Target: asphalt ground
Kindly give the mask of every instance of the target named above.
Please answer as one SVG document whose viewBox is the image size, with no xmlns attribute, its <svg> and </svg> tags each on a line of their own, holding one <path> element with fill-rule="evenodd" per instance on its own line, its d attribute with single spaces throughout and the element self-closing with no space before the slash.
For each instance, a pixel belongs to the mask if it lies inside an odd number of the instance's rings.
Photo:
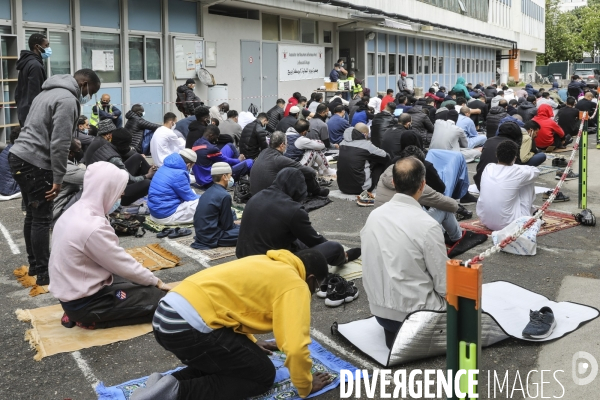
<svg viewBox="0 0 600 400">
<path fill-rule="evenodd" d="M 49 294 L 33 297 L 28 296 L 29 289 L 22 288 L 11 272 L 26 262 L 25 247 L 22 231 L 23 215 L 20 208 L 20 199 L 0 203 L 0 222 L 20 252 L 14 255 L 4 235 L 0 235 L 0 255 L 3 260 L 0 271 L 0 341 L 3 345 L 0 354 L 0 399 L 96 399 L 93 388 L 100 380 L 108 386 L 114 385 L 158 371 L 166 371 L 180 365 L 179 361 L 156 343 L 152 334 L 105 346 L 85 349 L 75 353 L 54 355 L 37 362 L 33 360 L 35 352 L 23 338 L 29 324 L 16 320 L 15 309 L 30 309 L 59 303 Z M 553 299 L 557 296 L 563 279 L 567 276 L 578 276 L 593 279 L 600 279 L 598 227 L 577 227 L 538 238 L 538 255 L 531 257 L 521 257 L 503 253 L 494 255 L 484 262 L 484 282 L 503 280 L 514 283 Z M 370 317 L 367 298 L 363 290 L 362 281 L 358 278 L 356 285 L 360 291 L 359 299 L 338 308 L 329 308 L 315 296 L 311 305 L 313 337 L 336 355 L 363 369 L 383 368 L 338 335 L 331 335 L 331 325 Z M 360 231 L 372 209 L 358 207 L 354 202 L 334 199 L 333 203 L 310 214 L 313 226 L 330 240 L 336 240 L 349 247 L 360 246 Z M 483 350 L 481 364 L 483 376 L 487 375 L 487 370 L 510 371 L 513 377 L 518 370 L 522 377 L 536 367 L 539 353 L 545 345 L 509 339 Z M 143 238 L 123 237 L 120 243 L 125 249 L 157 242 L 182 257 L 183 266 L 155 273 L 165 282 L 178 281 L 208 266 L 213 266 L 231 260 L 227 259 L 212 263 L 199 262 L 193 251 L 164 239 L 158 239 L 150 232 Z M 600 211 L 600 182 L 594 174 L 600 169 L 600 150 L 596 150 L 595 138 L 590 139 L 590 180 L 587 207 Z M 436 357 L 429 359 L 397 366 L 393 369 L 445 369 L 445 357 Z M 573 199 L 552 208 L 577 212 L 577 180 L 566 182 L 563 191 Z M 540 186 L 553 187 L 557 182 L 552 174 L 546 174 L 537 179 Z M 462 259 L 468 259 L 491 245 L 489 241 L 465 254 Z M 319 397 L 323 399 L 337 399 L 341 396 L 337 389 Z M 487 385 L 484 379 L 480 390 L 481 398 L 487 398 Z M 469 164 L 471 180 L 476 164 Z M 511 398 L 524 398 L 518 390 Z M 539 194 L 536 203 L 540 206 L 543 202 Z M 474 212 L 475 205 L 466 207 Z M 597 292 L 585 296 L 598 296 Z M 379 388 L 375 398 L 379 398 Z"/>
</svg>

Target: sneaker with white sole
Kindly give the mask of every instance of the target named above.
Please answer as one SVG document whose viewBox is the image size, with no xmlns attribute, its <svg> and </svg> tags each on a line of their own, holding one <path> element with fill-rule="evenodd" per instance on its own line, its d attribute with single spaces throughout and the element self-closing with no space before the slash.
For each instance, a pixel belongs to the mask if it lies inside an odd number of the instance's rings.
<svg viewBox="0 0 600 400">
<path fill-rule="evenodd" d="M 325 304 L 330 307 L 337 307 L 345 303 L 351 302 L 357 298 L 359 294 L 358 288 L 355 287 L 353 283 L 348 283 L 345 279 L 341 278 L 338 282 L 334 283 L 334 282 L 329 283 L 327 291 L 327 296 L 325 300 Z"/>
<path fill-rule="evenodd" d="M 571 170 L 570 170 L 565 179 L 565 181 L 567 181 L 580 178 L 579 177 L 579 174 L 575 173 Z M 564 174 L 564 170 L 560 170 L 556 172 L 555 180 L 559 180 L 561 179 L 563 174 Z"/>
<path fill-rule="evenodd" d="M 552 310 L 548 307 L 543 307 L 538 311 L 530 311 L 530 321 L 522 332 L 523 337 L 535 339 L 545 339 L 551 335 L 556 326 L 556 320 Z"/>
<path fill-rule="evenodd" d="M 358 196 L 357 197 L 357 205 L 363 207 L 370 207 L 374 206 L 375 199 L 374 196 L 366 191 L 364 191 Z"/>
<path fill-rule="evenodd" d="M 320 298 L 326 299 L 327 295 L 327 291 L 330 283 L 334 285 L 336 285 L 341 281 L 346 280 L 337 274 L 329 274 L 327 278 L 320 286 L 320 287 L 316 294 Z M 353 286 L 354 286 L 354 282 L 349 282 L 347 283 Z"/>
</svg>

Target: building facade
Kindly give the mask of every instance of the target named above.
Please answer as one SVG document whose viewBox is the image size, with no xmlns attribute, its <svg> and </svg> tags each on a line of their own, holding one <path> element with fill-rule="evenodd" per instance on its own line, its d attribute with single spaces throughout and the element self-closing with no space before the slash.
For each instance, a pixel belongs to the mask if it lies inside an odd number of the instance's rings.
<svg viewBox="0 0 600 400">
<path fill-rule="evenodd" d="M 583 7 L 587 6 L 587 0 L 561 0 L 559 5 L 559 9 L 564 12 L 572 10 L 576 8 Z"/>
<path fill-rule="evenodd" d="M 495 0 L 483 1 L 461 0 L 355 0 L 351 2 L 329 0 L 24 0 L 0 0 L 0 34 L 16 36 L 19 49 L 27 49 L 27 38 L 34 32 L 46 33 L 54 53 L 46 63 L 49 75 L 75 72 L 78 68 L 94 68 L 102 79 L 101 93 L 111 94 L 112 102 L 126 111 L 135 103 L 144 103 L 147 117 L 158 123 L 165 111 L 175 111 L 176 88 L 190 77 L 197 77 L 197 68 L 202 67 L 212 74 L 217 85 L 210 88 L 200 83 L 196 87 L 197 94 L 211 105 L 227 100 L 235 110 L 246 110 L 252 104 L 262 111 L 271 108 L 278 98 L 288 99 L 296 90 L 307 96 L 321 86 L 337 58 L 343 58 L 373 92 L 395 87 L 401 71 L 406 71 L 418 87 L 426 89 L 435 82 L 450 88 L 459 76 L 464 76 L 468 82 L 488 84 L 504 76 L 497 71 L 519 78 L 535 70 L 535 55 L 544 52 L 544 0 Z M 90 109 L 86 105 L 83 112 L 89 115 Z"/>
</svg>

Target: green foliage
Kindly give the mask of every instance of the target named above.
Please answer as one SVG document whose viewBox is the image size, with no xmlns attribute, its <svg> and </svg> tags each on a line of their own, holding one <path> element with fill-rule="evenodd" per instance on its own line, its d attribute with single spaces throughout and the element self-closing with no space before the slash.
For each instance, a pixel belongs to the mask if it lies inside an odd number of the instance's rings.
<svg viewBox="0 0 600 400">
<path fill-rule="evenodd" d="M 600 48 L 600 0 L 588 0 L 588 6 L 561 13 L 558 7 L 559 0 L 546 0 L 546 13 L 545 17 L 546 25 L 546 53 L 538 55 L 537 60 L 538 65 L 546 65 L 550 62 L 563 61 L 581 62 L 583 59 L 583 52 L 593 52 L 595 41 Z"/>
</svg>

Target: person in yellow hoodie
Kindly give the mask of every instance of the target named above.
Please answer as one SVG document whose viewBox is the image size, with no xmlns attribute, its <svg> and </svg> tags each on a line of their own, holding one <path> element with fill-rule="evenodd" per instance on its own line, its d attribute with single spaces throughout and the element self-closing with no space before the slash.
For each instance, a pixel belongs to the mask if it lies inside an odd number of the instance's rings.
<svg viewBox="0 0 600 400">
<path fill-rule="evenodd" d="M 161 300 L 153 318 L 154 335 L 158 343 L 181 360 L 187 367 L 171 375 L 151 374 L 144 388 L 136 389 L 130 400 L 159 399 L 163 400 L 206 399 L 243 399 L 262 394 L 271 388 L 277 372 L 267 355 L 279 348 L 286 356 L 285 366 L 289 369 L 291 380 L 302 398 L 320 390 L 332 381 L 331 376 L 323 373 L 311 374 L 312 363 L 308 346 L 310 342 L 310 298 L 328 274 L 327 260 L 319 251 L 308 249 L 294 254 L 286 250 L 269 250 L 266 255 L 251 256 L 207 269 L 188 277 Z M 255 340 L 253 334 L 267 334 L 272 332 L 276 343 Z"/>
</svg>

